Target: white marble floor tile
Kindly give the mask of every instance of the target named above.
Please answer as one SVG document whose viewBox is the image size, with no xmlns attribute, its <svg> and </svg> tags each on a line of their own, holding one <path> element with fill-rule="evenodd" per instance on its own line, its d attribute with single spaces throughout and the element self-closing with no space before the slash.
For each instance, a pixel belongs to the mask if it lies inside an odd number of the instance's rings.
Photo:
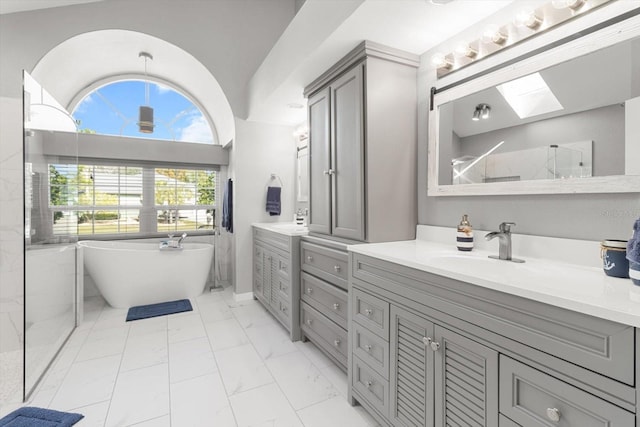
<svg viewBox="0 0 640 427">
<path fill-rule="evenodd" d="M 348 380 L 347 373 L 345 372 L 336 365 L 331 365 L 321 369 L 320 371 L 331 383 L 338 392 L 345 398 L 347 398 L 348 392 Z"/>
<path fill-rule="evenodd" d="M 120 368 L 120 372 L 124 372 L 136 369 L 162 364 L 168 362 L 168 354 L 167 331 L 164 331 L 137 336 L 129 336 L 127 340 Z"/>
<path fill-rule="evenodd" d="M 156 317 L 127 322 L 131 325 L 130 326 L 129 338 L 143 336 L 143 335 L 152 334 L 160 332 L 164 332 L 166 335 L 168 323 L 168 316 L 160 316 Z"/>
<path fill-rule="evenodd" d="M 266 361 L 267 367 L 286 396 L 292 407 L 296 410 L 301 409 L 306 407 L 339 395 L 339 393 L 332 385 L 327 378 L 323 376 L 318 368 L 314 366 L 310 360 L 299 351 L 278 357 L 272 358 Z"/>
<path fill-rule="evenodd" d="M 297 412 L 305 427 L 367 427 L 378 426 L 374 419 L 364 412 L 361 407 L 351 407 L 344 397 L 339 396 L 300 410 Z"/>
<path fill-rule="evenodd" d="M 247 344 L 242 346 L 234 347 L 219 351 L 214 353 L 225 387 L 229 396 L 273 382 L 273 378 L 268 370 L 259 356 L 250 344 Z"/>
<path fill-rule="evenodd" d="M 198 303 L 199 310 L 202 320 L 205 324 L 233 318 L 231 310 L 225 302 L 221 300 L 209 300 L 205 302 Z"/>
<path fill-rule="evenodd" d="M 272 323 L 277 322 L 273 317 L 259 301 L 255 300 L 243 301 L 244 305 L 235 305 L 231 307 L 231 311 L 242 327 L 246 328 L 256 324 L 261 325 L 267 322 Z"/>
<path fill-rule="evenodd" d="M 67 410 L 97 403 L 110 399 L 115 384 L 121 358 L 121 354 L 107 357 L 74 363 L 67 374 L 54 397 L 51 403 L 50 407 L 60 410 Z"/>
<path fill-rule="evenodd" d="M 219 427 L 235 427 L 236 424 L 223 383 L 218 373 L 214 373 L 173 384 L 171 386 L 171 423 L 175 426 L 188 426 L 209 425 Z"/>
<path fill-rule="evenodd" d="M 92 330 L 81 347 L 75 361 L 82 361 L 120 354 L 123 352 L 125 345 L 129 329 L 128 325 L 106 329 Z"/>
<path fill-rule="evenodd" d="M 105 427 L 117 427 L 126 426 L 169 414 L 170 399 L 169 394 L 169 388 L 168 367 L 166 363 L 119 374 L 114 390 Z"/>
<path fill-rule="evenodd" d="M 277 323 L 266 322 L 264 325 L 255 324 L 245 328 L 245 332 L 251 342 L 259 354 L 265 361 L 271 358 L 276 357 L 293 352 L 298 352 L 298 349 L 291 340 L 289 334 L 283 326 Z"/>
<path fill-rule="evenodd" d="M 76 424 L 77 427 L 103 427 L 105 423 L 110 402 L 109 400 L 106 401 L 70 410 L 70 412 L 79 413 L 85 417 Z"/>
<path fill-rule="evenodd" d="M 168 339 L 169 343 L 189 340 L 206 336 L 205 329 L 201 318 L 199 314 L 191 314 L 190 311 L 188 315 L 180 316 L 170 316 L 168 319 Z"/>
<path fill-rule="evenodd" d="M 202 337 L 187 341 L 176 342 L 169 345 L 169 362 L 170 382 L 175 383 L 200 376 L 215 373 L 218 369 L 209 341 L 206 337 Z"/>
<path fill-rule="evenodd" d="M 127 324 L 126 317 L 128 309 L 113 308 L 106 305 L 102 310 L 100 315 L 93 326 L 93 330 L 106 329 L 115 327 L 119 327 L 123 325 Z"/>
<path fill-rule="evenodd" d="M 131 425 L 131 427 L 171 427 L 171 420 L 169 415 L 164 416 L 145 421 Z"/>
<path fill-rule="evenodd" d="M 330 359 L 323 353 L 310 341 L 304 342 L 298 341 L 294 343 L 298 349 L 306 355 L 312 362 L 317 368 L 322 369 L 326 367 L 334 365 L 334 362 Z"/>
<path fill-rule="evenodd" d="M 240 346 L 249 342 L 248 338 L 239 323 L 233 318 L 230 319 L 206 324 L 206 331 L 213 350 L 216 351 L 228 348 Z"/>
<path fill-rule="evenodd" d="M 253 426 L 294 427 L 303 425 L 295 412 L 280 389 L 276 384 L 270 384 L 229 397 L 239 427 Z M 328 427 L 332 424 L 324 424 L 324 427 Z"/>
</svg>

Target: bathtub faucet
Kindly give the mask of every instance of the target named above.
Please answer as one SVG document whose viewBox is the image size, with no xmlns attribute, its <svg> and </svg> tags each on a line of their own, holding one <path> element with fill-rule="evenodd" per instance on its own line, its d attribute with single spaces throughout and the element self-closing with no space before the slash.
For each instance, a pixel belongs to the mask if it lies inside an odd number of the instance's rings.
<svg viewBox="0 0 640 427">
<path fill-rule="evenodd" d="M 187 233 L 185 231 L 181 236 L 178 241 L 178 247 L 182 247 L 182 243 L 185 238 L 187 237 Z"/>
</svg>

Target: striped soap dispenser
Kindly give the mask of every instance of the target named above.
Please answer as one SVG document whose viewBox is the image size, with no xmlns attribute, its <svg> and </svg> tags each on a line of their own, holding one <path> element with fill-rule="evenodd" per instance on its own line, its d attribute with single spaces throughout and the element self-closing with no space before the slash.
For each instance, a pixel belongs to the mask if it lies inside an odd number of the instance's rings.
<svg viewBox="0 0 640 427">
<path fill-rule="evenodd" d="M 467 213 L 461 217 L 462 219 L 457 229 L 457 247 L 459 251 L 471 251 L 473 248 L 474 242 L 472 225 L 469 222 Z"/>
</svg>

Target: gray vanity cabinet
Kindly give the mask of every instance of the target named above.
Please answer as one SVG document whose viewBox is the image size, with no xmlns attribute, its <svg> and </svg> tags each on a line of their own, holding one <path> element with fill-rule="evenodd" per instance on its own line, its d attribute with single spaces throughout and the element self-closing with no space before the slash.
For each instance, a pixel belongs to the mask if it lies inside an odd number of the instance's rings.
<svg viewBox="0 0 640 427">
<path fill-rule="evenodd" d="M 290 332 L 290 338 L 295 341 L 300 339 L 299 290 L 299 236 L 289 236 L 254 227 L 253 232 L 253 289 L 254 297 L 260 301 L 284 326 Z"/>
<path fill-rule="evenodd" d="M 377 242 L 414 238 L 417 218 L 416 184 L 417 111 L 416 71 L 419 63 L 417 56 L 365 41 L 304 89 L 308 97 L 310 196 L 309 232 L 354 241 Z"/>
<path fill-rule="evenodd" d="M 640 344 L 637 329 L 630 326 L 451 279 L 350 251 L 349 262 L 349 395 L 351 403 L 360 402 L 381 424 L 403 427 L 423 426 L 526 427 L 637 427 Z"/>
</svg>

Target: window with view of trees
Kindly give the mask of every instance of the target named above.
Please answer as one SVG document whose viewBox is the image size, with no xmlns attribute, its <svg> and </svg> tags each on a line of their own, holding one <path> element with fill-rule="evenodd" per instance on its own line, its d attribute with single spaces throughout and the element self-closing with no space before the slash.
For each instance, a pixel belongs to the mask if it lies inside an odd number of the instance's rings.
<svg viewBox="0 0 640 427">
<path fill-rule="evenodd" d="M 82 164 L 77 165 L 49 164 L 49 203 L 52 215 L 54 235 L 63 235 L 76 231 L 80 235 L 117 234 L 148 234 L 158 232 L 164 233 L 213 229 L 215 222 L 215 206 L 216 171 L 200 169 L 184 169 Z"/>
</svg>

